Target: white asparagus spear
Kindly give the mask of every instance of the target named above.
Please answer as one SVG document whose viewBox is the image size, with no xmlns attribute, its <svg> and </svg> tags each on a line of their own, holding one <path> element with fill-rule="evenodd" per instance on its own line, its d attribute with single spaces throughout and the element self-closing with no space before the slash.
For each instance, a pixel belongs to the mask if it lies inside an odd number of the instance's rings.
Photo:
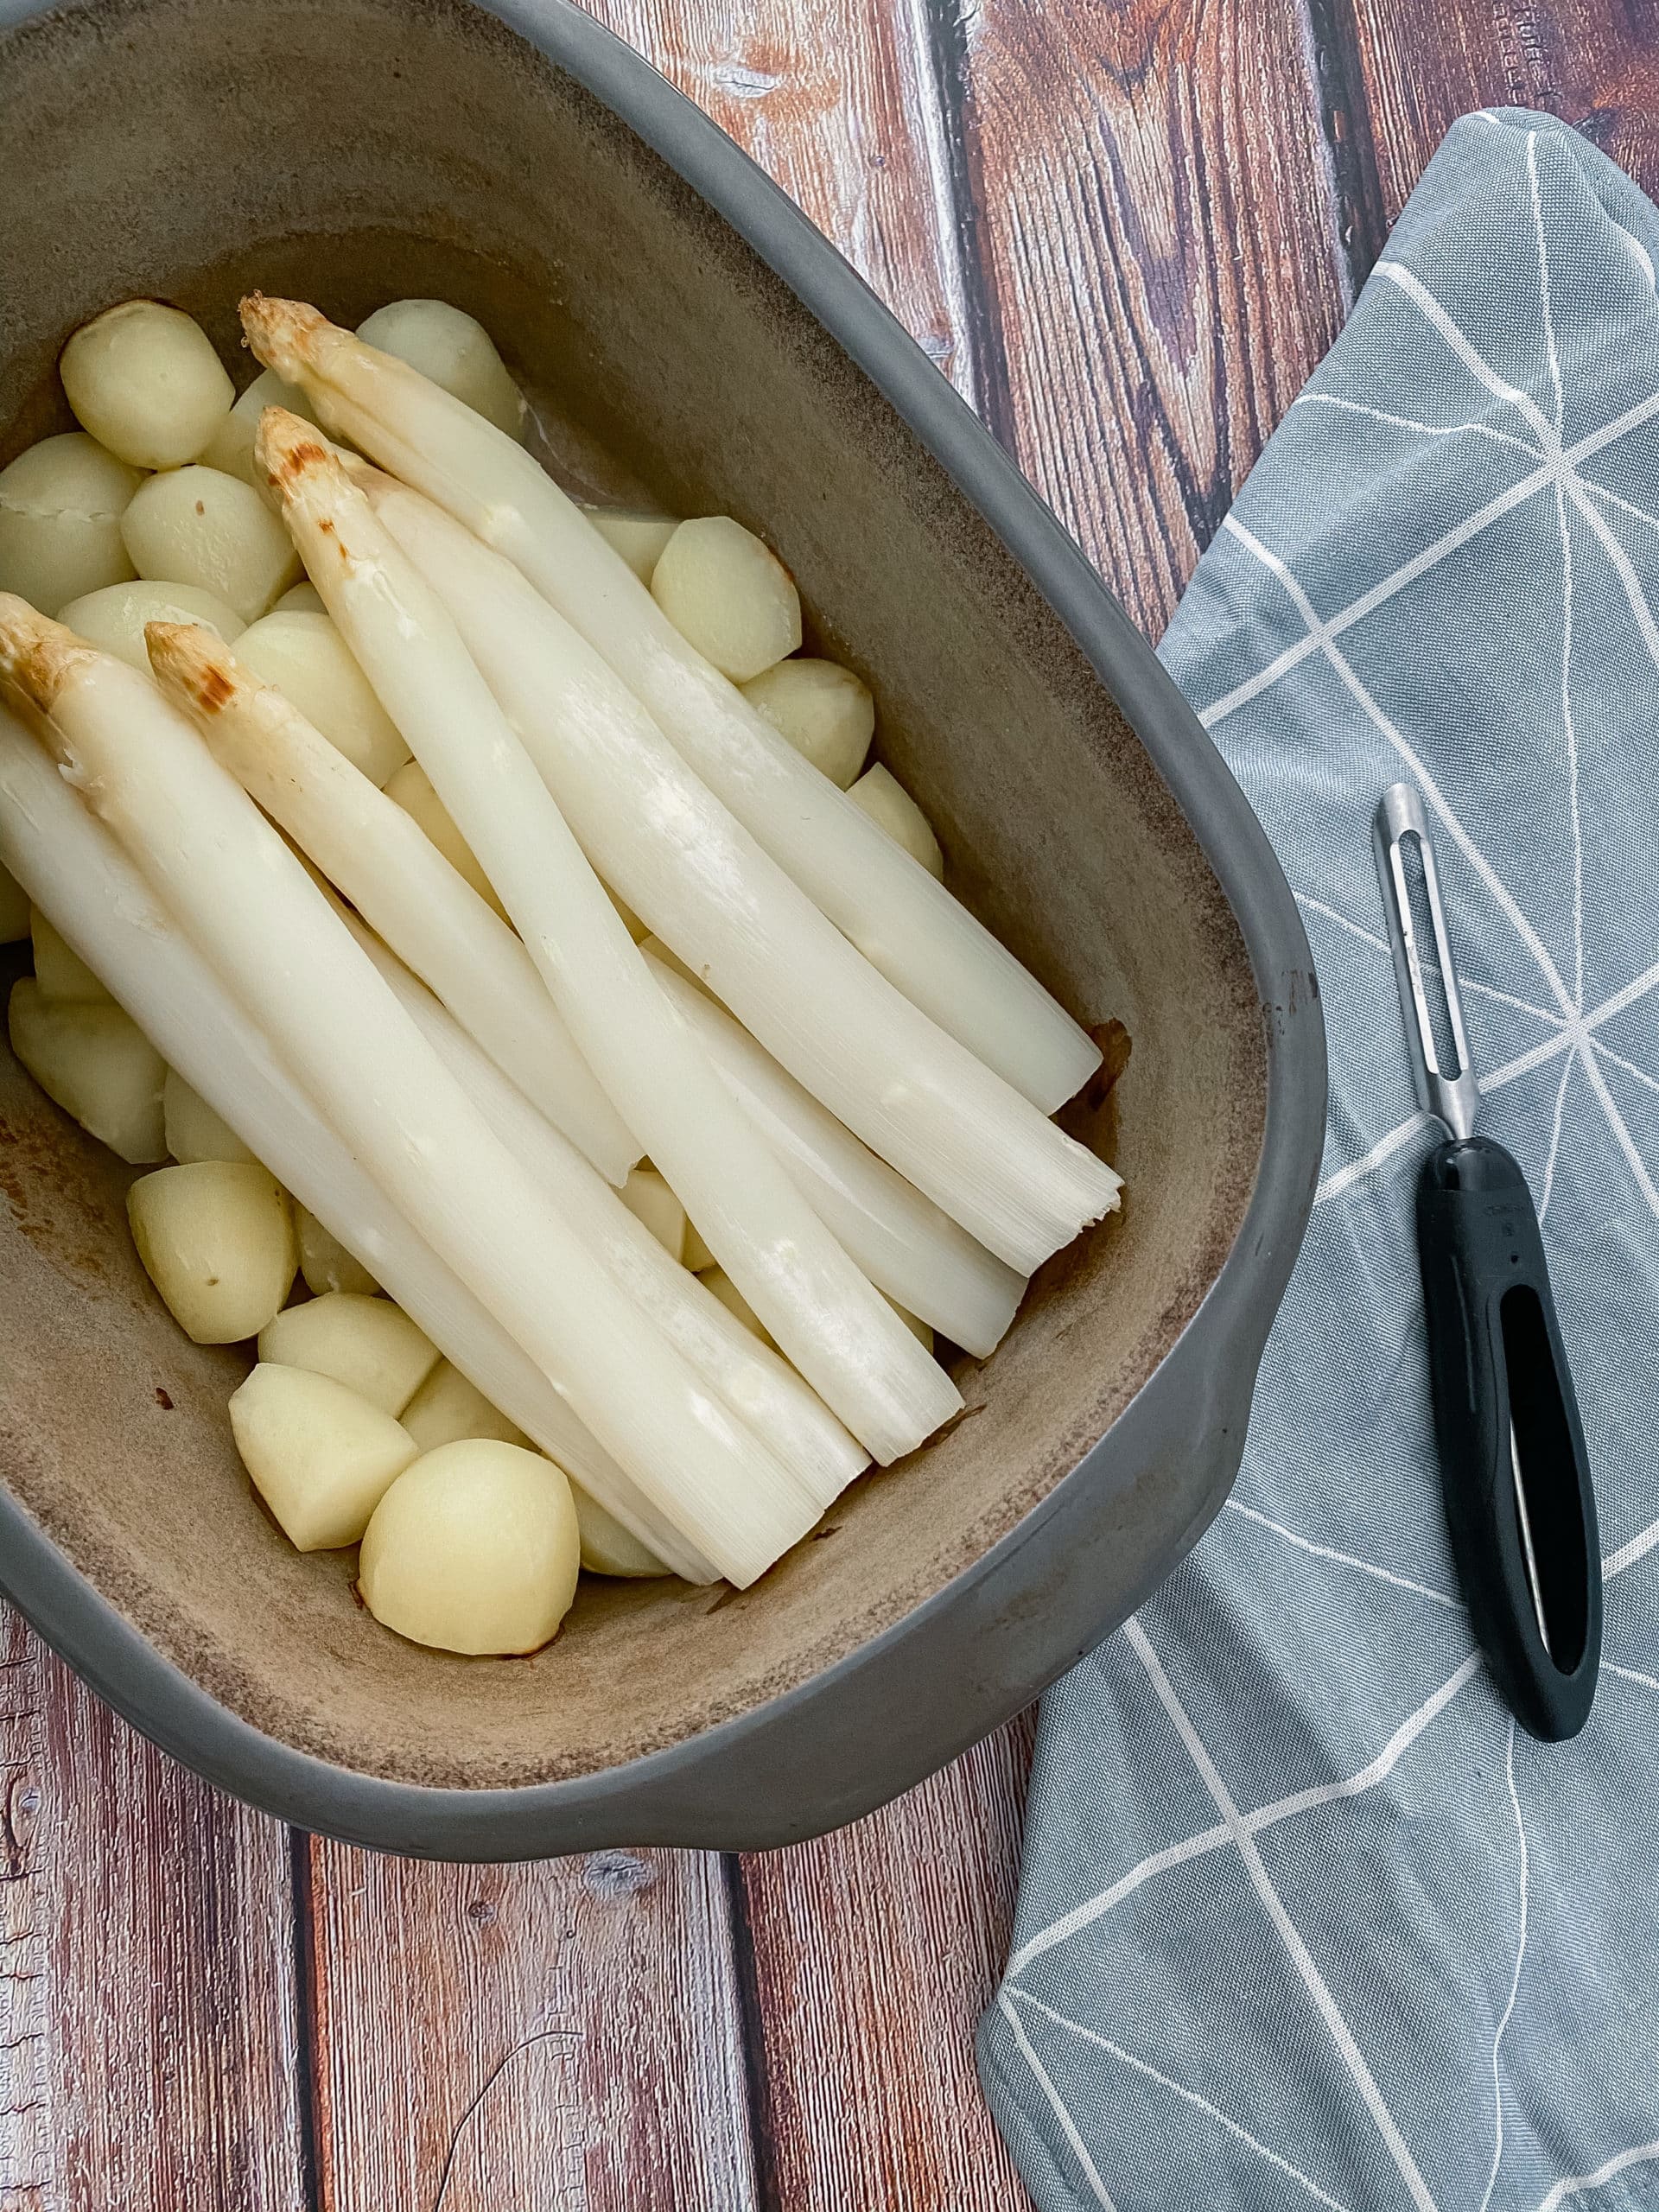
<svg viewBox="0 0 1659 2212">
<path fill-rule="evenodd" d="M 1007 1331 L 1027 1287 L 1026 1279 L 996 1258 L 866 1146 L 802 1087 L 726 1010 L 646 949 L 657 982 L 702 1039 L 721 1075 L 813 1206 L 880 1290 L 976 1357 L 988 1357 Z"/>
<path fill-rule="evenodd" d="M 168 696 L 190 715 L 216 757 L 436 995 L 489 1056 L 611 1182 L 620 1185 L 642 1153 L 581 1054 L 523 945 L 398 804 L 388 798 L 276 690 L 245 671 L 213 633 L 202 626 L 156 622 L 147 628 L 150 664 Z"/>
<path fill-rule="evenodd" d="M 378 353 L 302 303 L 253 296 L 241 303 L 244 328 L 255 355 L 304 391 L 328 425 L 405 482 L 429 495 L 510 559 L 629 683 L 686 759 L 764 847 L 885 975 L 974 1053 L 1049 1113 L 1077 1092 L 1099 1064 L 1099 1048 L 1005 947 L 827 779 L 817 772 L 678 632 L 636 575 L 524 448 L 402 362 Z"/>
<path fill-rule="evenodd" d="M 366 492 L 378 515 L 440 598 L 593 863 L 798 1079 L 878 1153 L 1001 1259 L 1026 1274 L 1118 1202 L 1119 1179 L 893 987 L 776 864 L 686 764 L 617 676 L 505 558 L 421 495 L 378 476 Z"/>
<path fill-rule="evenodd" d="M 372 1262 L 377 1278 L 453 1363 L 582 1485 L 604 1489 L 619 1518 L 688 1580 L 711 1582 L 719 1575 L 648 1502 L 580 1422 L 550 1382 L 397 1213 L 275 1058 L 260 1032 L 158 903 L 128 855 L 65 782 L 52 760 L 19 720 L 0 706 L 0 864 L 10 869 L 175 1071 L 232 1127 L 251 1151 L 349 1250 Z"/>
<path fill-rule="evenodd" d="M 640 1307 L 739 1417 L 756 1430 L 827 1507 L 869 1462 L 869 1457 L 783 1360 L 763 1346 L 683 1267 L 461 1030 L 435 998 L 353 917 L 346 924 L 388 984 L 505 1144 L 541 1182 L 563 1216 Z"/>
<path fill-rule="evenodd" d="M 856 1437 L 884 1464 L 903 1456 L 961 1408 L 956 1388 L 847 1256 L 760 1140 L 689 1030 L 666 1005 L 626 927 L 443 608 L 372 512 L 366 498 L 299 419 L 269 410 L 256 446 L 309 572 L 354 655 L 502 899 L 585 1057 L 632 1129 L 787 1357 Z"/>
<path fill-rule="evenodd" d="M 317 1106 L 405 1217 L 530 1355 L 640 1489 L 732 1581 L 746 1586 L 804 1533 L 819 1514 L 811 1495 L 711 1395 L 570 1230 L 486 1124 L 398 1005 L 290 850 L 156 685 L 136 670 L 83 646 L 17 600 L 0 597 L 0 683 L 43 716 L 50 748 L 93 810 L 114 832 L 159 898 L 246 1007 Z"/>
</svg>

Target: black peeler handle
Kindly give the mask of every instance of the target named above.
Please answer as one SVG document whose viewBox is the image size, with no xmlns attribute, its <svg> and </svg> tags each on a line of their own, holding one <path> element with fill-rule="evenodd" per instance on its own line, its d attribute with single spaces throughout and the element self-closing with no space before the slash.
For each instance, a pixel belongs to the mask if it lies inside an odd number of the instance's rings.
<svg viewBox="0 0 1659 2212">
<path fill-rule="evenodd" d="M 1417 1221 L 1436 1424 L 1449 1533 L 1472 1626 L 1502 1694 L 1523 1726 L 1541 1741 L 1564 1741 L 1582 1729 L 1595 1695 L 1602 1631 L 1601 1567 L 1594 1502 L 1576 1399 L 1556 1319 L 1537 1217 L 1520 1166 L 1500 1144 L 1471 1136 L 1440 1145 L 1425 1161 L 1418 1187 Z"/>
</svg>

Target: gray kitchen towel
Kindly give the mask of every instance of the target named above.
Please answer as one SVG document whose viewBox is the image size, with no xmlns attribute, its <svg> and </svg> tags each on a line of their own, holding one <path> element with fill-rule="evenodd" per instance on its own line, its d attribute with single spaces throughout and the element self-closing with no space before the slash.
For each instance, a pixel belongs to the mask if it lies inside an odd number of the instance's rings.
<svg viewBox="0 0 1659 2212">
<path fill-rule="evenodd" d="M 1659 213 L 1583 138 L 1540 116 L 1484 113 L 1458 123 L 1412 199 L 1342 338 L 1280 428 L 1197 574 L 1162 652 L 1265 822 L 1300 905 L 1321 978 L 1332 1067 L 1326 1152 L 1308 1237 L 1262 1366 L 1239 1484 L 1216 1524 L 1161 1592 L 1045 1700 L 1012 1957 L 980 2037 L 985 2087 L 1038 2205 L 1140 2211 L 1602 2212 L 1659 2199 Z M 1434 1135 L 1414 1106 L 1368 833 L 1379 792 L 1404 776 L 1426 793 L 1484 1095 L 1482 1127 L 1517 1154 L 1537 1203 L 1599 1490 L 1607 1598 L 1605 1669 L 1590 1725 L 1573 1745 L 1545 1748 L 1516 1729 L 1474 1650 L 1447 1551 L 1432 1431 L 1413 1219 L 1414 1173 Z"/>
</svg>

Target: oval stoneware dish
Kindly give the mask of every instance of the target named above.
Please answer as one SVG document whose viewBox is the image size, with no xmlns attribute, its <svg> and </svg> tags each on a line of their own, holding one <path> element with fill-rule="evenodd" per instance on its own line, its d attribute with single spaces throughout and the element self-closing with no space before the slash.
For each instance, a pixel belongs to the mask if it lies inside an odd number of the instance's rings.
<svg viewBox="0 0 1659 2212">
<path fill-rule="evenodd" d="M 546 408 L 555 465 L 571 482 L 764 527 L 797 575 L 814 631 L 873 683 L 886 756 L 936 819 L 957 889 L 1086 1023 L 1122 1022 L 1134 1052 L 1107 1108 L 1069 1124 L 1106 1146 L 1128 1184 L 1122 1216 L 1049 1264 L 995 1357 L 960 1372 L 969 1414 L 908 1463 L 858 1483 L 818 1534 L 743 1595 L 670 1583 L 588 1583 L 556 1643 L 517 1662 L 455 1660 L 394 1638 L 356 1607 L 351 1554 L 296 1554 L 258 1506 L 232 1451 L 225 1408 L 244 1357 L 186 1342 L 132 1255 L 119 1171 L 5 1060 L 0 1083 L 0 1582 L 44 1637 L 139 1729 L 226 1787 L 298 1824 L 395 1851 L 499 1859 L 623 1843 L 766 1847 L 827 1829 L 911 1784 L 1020 1707 L 1125 1617 L 1175 1565 L 1224 1500 L 1238 1464 L 1254 1373 L 1302 1230 L 1322 1145 L 1324 1042 L 1305 937 L 1271 851 L 1211 743 L 1083 558 L 938 372 L 823 240 L 720 132 L 608 34 L 558 0 L 487 10 L 457 0 L 92 0 L 41 12 L 0 1 L 0 464 L 63 417 L 54 361 L 77 322 L 118 298 L 154 293 L 200 314 L 229 354 L 241 289 L 299 294 L 349 324 L 389 297 L 439 295 L 479 315 Z"/>
</svg>

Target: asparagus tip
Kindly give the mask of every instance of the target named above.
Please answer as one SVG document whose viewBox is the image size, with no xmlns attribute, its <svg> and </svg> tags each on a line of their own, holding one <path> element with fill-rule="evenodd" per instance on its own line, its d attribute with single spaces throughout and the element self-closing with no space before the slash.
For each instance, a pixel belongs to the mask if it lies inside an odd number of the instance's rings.
<svg viewBox="0 0 1659 2212">
<path fill-rule="evenodd" d="M 309 474 L 339 467 L 328 447 L 314 425 L 286 410 L 271 406 L 262 412 L 256 434 L 255 456 L 272 488 L 286 501 Z"/>
<path fill-rule="evenodd" d="M 65 626 L 40 613 L 29 601 L 15 594 L 0 593 L 0 693 L 42 713 L 49 712 L 59 692 L 76 663 L 92 656 L 93 652 Z"/>
<path fill-rule="evenodd" d="M 164 687 L 181 696 L 188 705 L 207 717 L 219 713 L 235 696 L 238 676 L 230 655 L 213 632 L 200 625 L 154 621 L 145 625 L 146 648 L 153 672 Z"/>
<path fill-rule="evenodd" d="M 335 327 L 314 307 L 304 302 L 270 297 L 257 290 L 243 297 L 238 310 L 245 341 L 258 360 L 290 383 L 300 382 L 303 368 L 314 363 L 318 341 Z"/>
</svg>

